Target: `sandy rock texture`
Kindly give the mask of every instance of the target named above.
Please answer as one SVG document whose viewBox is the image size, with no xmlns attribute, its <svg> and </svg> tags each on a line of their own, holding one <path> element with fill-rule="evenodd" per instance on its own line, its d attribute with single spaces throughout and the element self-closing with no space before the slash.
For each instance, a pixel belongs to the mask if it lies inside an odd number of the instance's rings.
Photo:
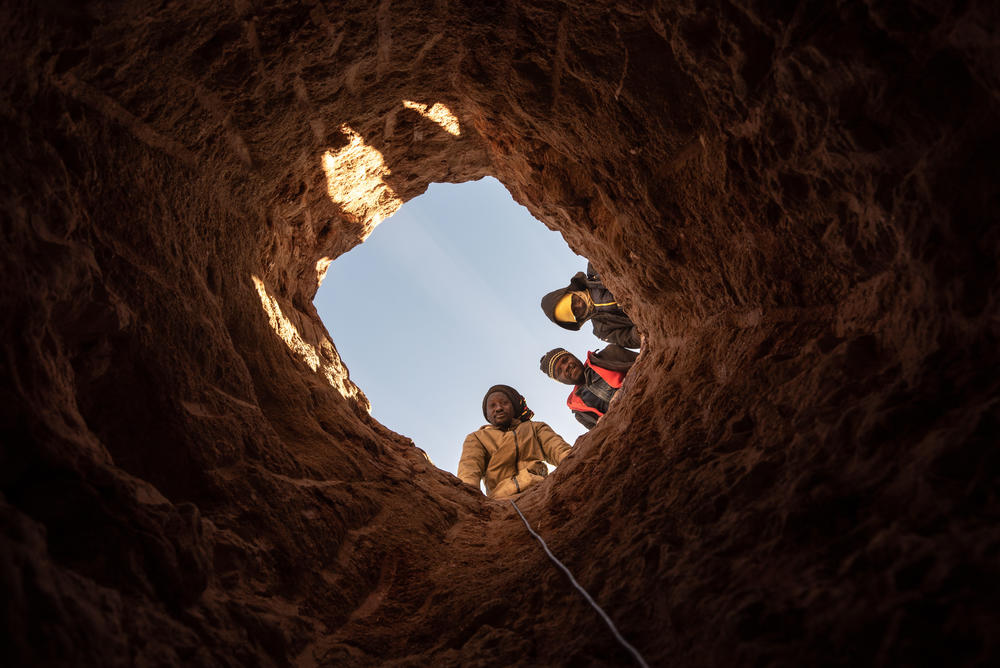
<svg viewBox="0 0 1000 668">
<path fill-rule="evenodd" d="M 0 359 L 0 664 L 12 666 L 449 666 L 626 665 L 632 660 L 528 534 L 509 504 L 490 501 L 428 463 L 410 441 L 374 422 L 335 350 L 336 323 L 321 323 L 310 301 L 328 264 L 429 183 L 496 176 L 541 220 L 594 262 L 646 334 L 647 345 L 620 401 L 551 477 L 518 500 L 526 515 L 652 666 L 995 665 L 1000 661 L 1000 457 L 997 155 L 1000 150 L 1000 10 L 995 2 L 502 1 L 47 2 L 0 5 L 0 170 L 3 355 Z"/>
</svg>

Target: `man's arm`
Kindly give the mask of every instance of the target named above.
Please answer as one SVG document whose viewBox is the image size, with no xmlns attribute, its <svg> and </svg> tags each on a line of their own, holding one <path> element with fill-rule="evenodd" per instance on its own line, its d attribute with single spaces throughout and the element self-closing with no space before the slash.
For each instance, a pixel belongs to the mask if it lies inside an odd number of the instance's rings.
<svg viewBox="0 0 1000 668">
<path fill-rule="evenodd" d="M 570 445 L 561 437 L 552 430 L 546 423 L 540 422 L 535 422 L 535 434 L 539 441 L 543 456 L 548 463 L 557 466 L 572 449 Z"/>
<path fill-rule="evenodd" d="M 601 367 L 616 371 L 628 371 L 634 363 L 638 356 L 637 352 L 626 349 L 616 344 L 610 344 L 600 351 L 594 354 Z"/>
<path fill-rule="evenodd" d="M 637 328 L 627 316 L 608 313 L 599 313 L 591 319 L 594 335 L 601 340 L 627 348 L 640 348 L 640 338 Z"/>
<path fill-rule="evenodd" d="M 585 428 L 589 430 L 596 426 L 598 419 L 593 413 L 585 411 L 574 411 L 574 416 L 580 424 L 582 424 Z"/>
<path fill-rule="evenodd" d="M 591 297 L 596 304 L 602 304 L 617 303 L 617 299 L 605 285 L 590 263 L 588 263 L 585 283 L 590 293 Z"/>
<path fill-rule="evenodd" d="M 487 459 L 487 454 L 484 448 L 474 433 L 470 433 L 465 439 L 456 475 L 464 482 L 480 490 L 480 482 L 485 474 Z"/>
</svg>

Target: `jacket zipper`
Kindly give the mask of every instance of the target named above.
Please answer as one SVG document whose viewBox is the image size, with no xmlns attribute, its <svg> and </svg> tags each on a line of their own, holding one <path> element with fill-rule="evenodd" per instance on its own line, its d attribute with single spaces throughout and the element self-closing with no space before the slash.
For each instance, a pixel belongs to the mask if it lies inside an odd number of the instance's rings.
<svg viewBox="0 0 1000 668">
<path fill-rule="evenodd" d="M 515 473 L 512 479 L 514 481 L 517 492 L 520 492 L 521 490 L 520 486 L 517 480 L 517 476 L 519 472 L 519 445 L 516 433 L 516 427 L 512 430 L 515 446 Z"/>
</svg>

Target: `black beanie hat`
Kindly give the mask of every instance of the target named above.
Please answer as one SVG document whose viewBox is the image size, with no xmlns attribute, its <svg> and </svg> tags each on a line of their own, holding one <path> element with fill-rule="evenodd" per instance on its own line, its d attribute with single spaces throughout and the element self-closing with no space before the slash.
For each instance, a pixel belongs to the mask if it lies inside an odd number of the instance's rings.
<svg viewBox="0 0 1000 668">
<path fill-rule="evenodd" d="M 535 414 L 527 407 L 525 398 L 512 387 L 507 385 L 500 385 L 491 386 L 484 396 L 482 404 L 482 409 L 484 417 L 489 423 L 489 419 L 486 413 L 486 404 L 489 396 L 495 392 L 501 392 L 509 399 L 514 408 L 515 417 L 522 421 L 529 421 Z"/>
<path fill-rule="evenodd" d="M 570 354 L 565 348 L 556 348 L 543 355 L 540 361 L 540 365 L 541 371 L 550 377 L 555 379 L 554 372 L 554 364 L 556 359 L 566 354 Z"/>
</svg>

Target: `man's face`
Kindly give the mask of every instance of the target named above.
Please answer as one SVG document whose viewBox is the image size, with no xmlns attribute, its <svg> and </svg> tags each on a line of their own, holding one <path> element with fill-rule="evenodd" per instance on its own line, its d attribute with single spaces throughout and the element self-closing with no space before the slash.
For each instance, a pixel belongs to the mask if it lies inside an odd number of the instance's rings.
<svg viewBox="0 0 1000 668">
<path fill-rule="evenodd" d="M 566 354 L 557 359 L 553 370 L 555 379 L 560 382 L 567 384 L 574 385 L 582 383 L 584 379 L 584 368 L 580 360 L 571 354 Z"/>
<path fill-rule="evenodd" d="M 486 410 L 487 418 L 492 425 L 502 428 L 508 426 L 514 417 L 514 409 L 512 403 L 504 393 L 500 392 L 493 392 L 487 397 Z"/>
<path fill-rule="evenodd" d="M 571 309 L 578 323 L 587 315 L 587 303 L 582 292 L 574 291 L 571 296 Z"/>
</svg>

